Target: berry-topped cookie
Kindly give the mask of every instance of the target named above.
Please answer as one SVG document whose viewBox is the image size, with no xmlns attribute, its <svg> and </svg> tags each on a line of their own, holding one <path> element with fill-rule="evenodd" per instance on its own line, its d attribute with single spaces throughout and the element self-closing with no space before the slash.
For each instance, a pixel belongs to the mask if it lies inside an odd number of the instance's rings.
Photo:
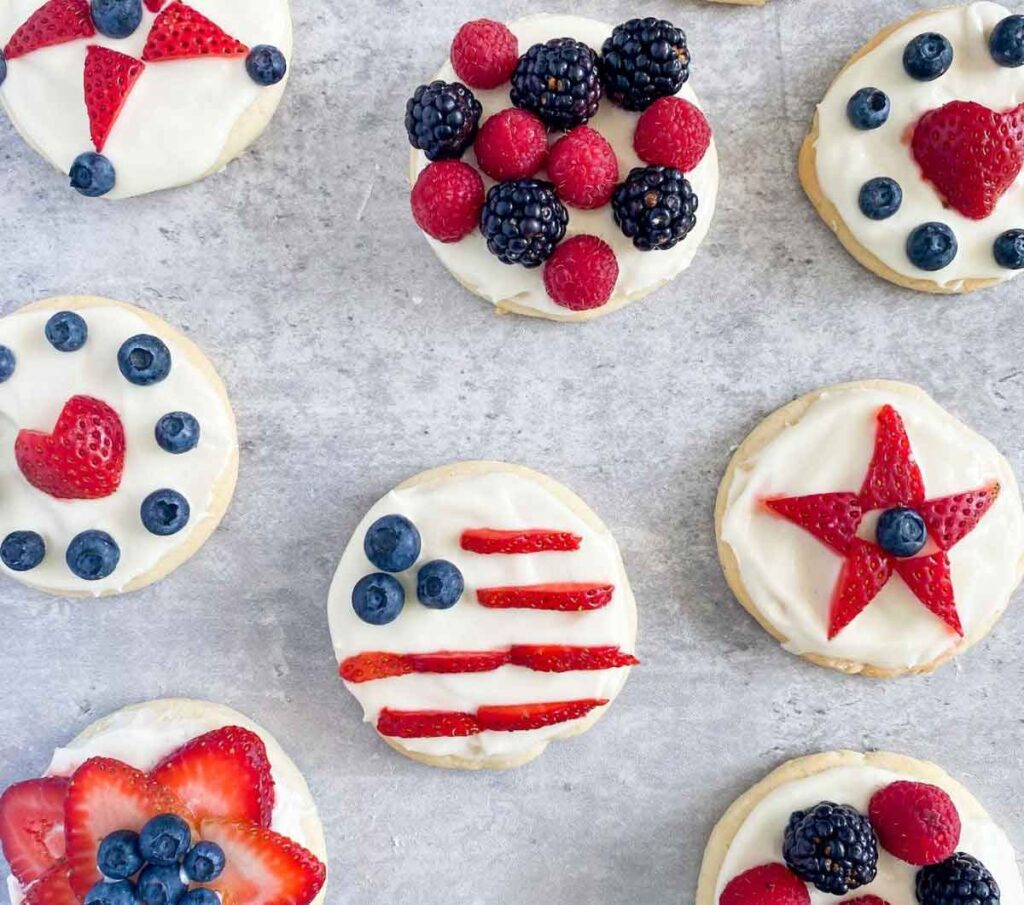
<svg viewBox="0 0 1024 905">
<path fill-rule="evenodd" d="M 72 188 L 89 197 L 123 198 L 190 183 L 216 172 L 241 153 L 261 134 L 276 110 L 284 89 L 293 38 L 288 0 L 38 0 L 7 0 L 0 9 L 0 99 L 14 124 L 29 144 L 69 177 Z"/>
<path fill-rule="evenodd" d="M 0 557 L 0 571 L 32 587 L 64 596 L 104 596 L 137 589 L 163 577 L 191 556 L 213 532 L 230 503 L 237 475 L 238 447 L 233 414 L 223 384 L 207 359 L 192 342 L 155 316 L 129 305 L 92 297 L 62 297 L 29 305 L 0 320 Z"/>
<path fill-rule="evenodd" d="M 1022 905 L 1024 889 L 1011 842 L 969 791 L 933 764 L 894 754 L 841 751 L 798 758 L 778 768 L 734 803 L 711 834 L 701 870 L 696 905 L 933 905 Z"/>
<path fill-rule="evenodd" d="M 341 560 L 331 588 L 328 607 L 331 632 L 342 678 L 381 737 L 401 753 L 429 765 L 472 769 L 516 767 L 540 755 L 551 740 L 572 737 L 592 727 L 620 691 L 634 663 L 635 605 L 616 542 L 595 514 L 568 489 L 530 469 L 494 462 L 469 462 L 433 469 L 404 482 L 373 506 L 358 527 Z"/>
<path fill-rule="evenodd" d="M 882 31 L 855 54 L 825 94 L 800 154 L 800 176 L 806 190 L 822 217 L 856 259 L 882 277 L 908 288 L 937 293 L 965 292 L 1003 282 L 1024 269 L 1024 183 L 1019 179 L 1024 153 L 1024 18 L 991 1 L 924 12 Z"/>
<path fill-rule="evenodd" d="M 956 420 L 917 387 L 891 381 L 866 381 L 830 387 L 807 395 L 773 413 L 746 438 L 733 457 L 719 490 L 716 517 L 719 552 L 728 583 L 744 607 L 789 650 L 823 666 L 874 676 L 927 672 L 980 640 L 1000 617 L 1020 579 L 1024 560 L 1024 514 L 1015 477 L 1007 460 L 987 441 Z"/>
<path fill-rule="evenodd" d="M 631 20 L 615 27 L 572 15 L 536 15 L 505 25 L 488 19 L 464 23 L 452 42 L 449 60 L 430 83 L 419 86 L 407 103 L 405 123 L 411 147 L 412 213 L 443 265 L 468 289 L 493 303 L 498 310 L 564 321 L 588 319 L 624 306 L 667 283 L 689 266 L 711 223 L 718 186 L 718 162 L 711 130 L 689 82 L 692 65 L 686 34 L 671 23 L 651 18 Z"/>
<path fill-rule="evenodd" d="M 324 837 L 314 801 L 296 765 L 266 731 L 229 708 L 201 701 L 179 699 L 155 701 L 123 709 L 93 724 L 66 746 L 56 750 L 43 777 L 13 784 L 0 795 L 0 844 L 10 871 L 11 902 L 26 905 L 208 905 L 309 905 L 323 902 L 326 877 Z"/>
</svg>

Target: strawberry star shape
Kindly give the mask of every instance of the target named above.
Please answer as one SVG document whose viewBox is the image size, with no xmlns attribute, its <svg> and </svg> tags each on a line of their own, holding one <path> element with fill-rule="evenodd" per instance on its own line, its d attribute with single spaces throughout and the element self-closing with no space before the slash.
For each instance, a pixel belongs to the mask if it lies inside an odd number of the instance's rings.
<svg viewBox="0 0 1024 905">
<path fill-rule="evenodd" d="M 874 452 L 861 490 L 765 499 L 766 508 L 803 529 L 845 559 L 830 602 L 828 639 L 836 638 L 877 596 L 895 573 L 929 611 L 960 636 L 964 635 L 956 604 L 948 551 L 973 530 L 998 497 L 999 483 L 940 498 L 927 498 L 920 469 L 915 460 L 902 419 L 893 406 L 885 405 L 877 413 Z M 865 516 L 871 511 L 898 508 L 912 508 L 924 521 L 930 542 L 916 556 L 900 557 L 857 535 Z"/>
</svg>

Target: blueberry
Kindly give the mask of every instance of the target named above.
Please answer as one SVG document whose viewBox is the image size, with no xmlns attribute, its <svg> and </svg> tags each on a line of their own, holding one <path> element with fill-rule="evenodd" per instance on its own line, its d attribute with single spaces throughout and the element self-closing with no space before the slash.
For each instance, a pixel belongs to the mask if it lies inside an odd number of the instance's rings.
<svg viewBox="0 0 1024 905">
<path fill-rule="evenodd" d="M 81 194 L 88 197 L 97 197 L 107 194 L 114 187 L 116 179 L 116 172 L 110 161 L 102 155 L 94 152 L 87 152 L 78 156 L 73 163 L 69 173 L 71 186 Z"/>
<path fill-rule="evenodd" d="M 211 889 L 199 887 L 191 890 L 184 895 L 179 901 L 178 905 L 221 905 L 221 901 L 217 894 Z"/>
<path fill-rule="evenodd" d="M 886 177 L 876 177 L 865 182 L 859 193 L 859 206 L 862 213 L 867 217 L 873 220 L 884 220 L 895 214 L 900 208 L 902 201 L 902 191 L 900 185 L 893 179 Z"/>
<path fill-rule="evenodd" d="M 182 900 L 187 888 L 180 876 L 180 868 L 178 864 L 168 865 L 159 865 L 151 864 L 142 871 L 137 884 L 138 905 L 176 905 Z"/>
<path fill-rule="evenodd" d="M 168 536 L 177 533 L 187 525 L 190 517 L 190 505 L 183 495 L 171 489 L 160 489 L 149 494 L 144 500 L 140 509 L 140 514 L 143 525 L 150 533 L 160 536 Z"/>
<path fill-rule="evenodd" d="M 147 386 L 164 380 L 169 374 L 171 367 L 171 353 L 165 344 L 157 337 L 147 334 L 139 334 L 125 341 L 118 352 L 118 365 L 123 375 L 129 382 L 141 386 Z"/>
<path fill-rule="evenodd" d="M 15 531 L 6 536 L 0 546 L 0 559 L 7 568 L 18 572 L 29 571 L 41 563 L 45 555 L 45 543 L 41 535 L 32 531 Z"/>
<path fill-rule="evenodd" d="M 995 241 L 993 251 L 996 262 L 1003 267 L 1016 270 L 1024 268 L 1024 229 L 1010 229 L 999 235 Z"/>
<path fill-rule="evenodd" d="M 135 885 L 126 879 L 113 882 L 107 882 L 101 881 L 97 883 L 89 890 L 84 899 L 84 905 L 138 905 Z"/>
<path fill-rule="evenodd" d="M 97 865 L 100 871 L 107 879 L 122 880 L 130 878 L 144 866 L 144 860 L 140 849 L 138 833 L 127 829 L 122 829 L 109 834 L 100 843 L 97 856 Z"/>
<path fill-rule="evenodd" d="M 96 530 L 87 530 L 74 537 L 68 547 L 66 553 L 66 561 L 71 571 L 80 578 L 91 581 L 102 579 L 110 575 L 117 567 L 120 557 L 120 549 L 112 537 L 105 532 Z"/>
<path fill-rule="evenodd" d="M 377 568 L 387 572 L 398 572 L 409 568 L 414 564 L 420 553 L 421 543 L 419 532 L 411 521 L 400 515 L 387 515 L 380 518 L 370 526 L 364 539 L 364 551 L 370 562 Z"/>
<path fill-rule="evenodd" d="M 931 81 L 943 75 L 951 66 L 953 59 L 953 47 L 947 38 L 938 33 L 924 33 L 914 38 L 906 45 L 903 55 L 903 66 L 908 75 L 919 81 Z"/>
<path fill-rule="evenodd" d="M 393 576 L 383 573 L 374 573 L 364 577 L 357 582 L 352 591 L 352 606 L 357 616 L 365 622 L 375 625 L 388 624 L 396 619 L 404 607 L 405 593 L 401 584 Z"/>
<path fill-rule="evenodd" d="M 53 315 L 47 322 L 45 326 L 45 334 L 47 339 L 56 350 L 63 352 L 71 352 L 79 350 L 86 342 L 88 335 L 88 328 L 84 319 L 78 314 L 68 311 L 62 311 Z"/>
<path fill-rule="evenodd" d="M 224 869 L 226 861 L 225 854 L 218 844 L 208 841 L 199 841 L 185 856 L 183 866 L 186 876 L 192 881 L 198 883 L 206 883 L 218 878 Z"/>
<path fill-rule="evenodd" d="M 0 51 L 0 86 L 4 83 L 7 73 L 7 66 L 6 59 L 2 51 Z"/>
<path fill-rule="evenodd" d="M 958 244 L 952 229 L 943 223 L 929 222 L 916 227 L 909 235 L 906 242 L 906 252 L 911 262 L 920 269 L 928 271 L 937 271 L 948 265 L 957 256 Z"/>
<path fill-rule="evenodd" d="M 198 420 L 191 414 L 184 412 L 171 412 L 160 418 L 155 427 L 155 438 L 159 446 L 168 453 L 179 454 L 192 450 L 198 444 L 200 437 L 200 426 Z"/>
<path fill-rule="evenodd" d="M 0 384 L 4 383 L 13 375 L 16 365 L 16 359 L 13 352 L 6 346 L 0 345 Z"/>
<path fill-rule="evenodd" d="M 893 556 L 903 558 L 914 556 L 924 547 L 927 539 L 927 530 L 923 519 L 919 513 L 912 509 L 904 507 L 896 507 L 885 510 L 880 516 L 876 528 L 876 539 L 880 547 Z"/>
<path fill-rule="evenodd" d="M 443 560 L 433 560 L 420 567 L 417 577 L 417 597 L 423 605 L 433 609 L 448 609 L 456 604 L 464 592 L 464 580 L 461 572 L 453 563 Z"/>
<path fill-rule="evenodd" d="M 108 37 L 118 39 L 127 37 L 134 33 L 142 21 L 142 0 L 91 0 L 91 13 L 93 22 L 97 30 Z"/>
<path fill-rule="evenodd" d="M 886 122 L 889 116 L 891 108 L 889 97 L 879 89 L 871 87 L 860 88 L 847 102 L 847 113 L 849 120 L 854 127 L 860 130 L 870 130 L 878 128 Z"/>
<path fill-rule="evenodd" d="M 1014 68 L 1024 65 L 1024 15 L 1009 15 L 999 22 L 995 27 L 990 37 L 989 46 L 990 53 L 995 62 L 1001 66 Z"/>
<path fill-rule="evenodd" d="M 143 827 L 139 836 L 140 849 L 145 860 L 152 865 L 163 866 L 178 865 L 191 845 L 191 832 L 187 823 L 179 816 L 170 813 L 157 816 L 149 820 Z"/>
<path fill-rule="evenodd" d="M 261 44 L 252 48 L 246 59 L 246 69 L 250 77 L 257 83 L 263 86 L 270 86 L 278 83 L 283 79 L 287 71 L 287 63 L 283 54 L 278 48 L 271 45 Z"/>
</svg>

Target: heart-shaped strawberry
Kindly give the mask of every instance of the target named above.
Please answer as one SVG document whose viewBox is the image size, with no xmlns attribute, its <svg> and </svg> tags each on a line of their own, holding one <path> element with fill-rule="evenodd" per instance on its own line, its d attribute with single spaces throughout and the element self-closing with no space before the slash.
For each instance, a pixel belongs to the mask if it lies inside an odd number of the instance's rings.
<svg viewBox="0 0 1024 905">
<path fill-rule="evenodd" d="M 123 425 L 117 413 L 106 403 L 88 396 L 74 396 L 66 403 L 51 434 L 33 430 L 21 430 L 16 438 L 15 449 L 16 460 L 23 475 L 32 486 L 58 499 L 96 499 L 110 496 L 118 489 L 123 472 L 126 442 Z"/>
<path fill-rule="evenodd" d="M 1001 113 L 974 102 L 954 101 L 927 113 L 918 121 L 912 136 L 912 151 L 925 179 L 931 182 L 947 204 L 971 219 L 982 219 L 990 215 L 999 199 L 1015 180 L 1024 162 L 1024 104 Z"/>
</svg>

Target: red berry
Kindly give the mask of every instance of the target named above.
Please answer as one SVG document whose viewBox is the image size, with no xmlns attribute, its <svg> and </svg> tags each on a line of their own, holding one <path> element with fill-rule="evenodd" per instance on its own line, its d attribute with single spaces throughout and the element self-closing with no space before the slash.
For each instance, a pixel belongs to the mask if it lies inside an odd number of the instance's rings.
<svg viewBox="0 0 1024 905">
<path fill-rule="evenodd" d="M 65 852 L 64 811 L 68 782 L 67 778 L 48 777 L 17 783 L 9 787 L 0 798 L 0 845 L 12 872 L 21 884 L 28 885 L 40 877 L 56 864 L 63 861 Z"/>
<path fill-rule="evenodd" d="M 419 174 L 411 195 L 411 203 L 414 220 L 421 229 L 436 240 L 448 243 L 460 241 L 478 226 L 480 212 L 484 202 L 484 188 L 482 179 L 476 169 L 461 161 L 445 160 L 431 163 Z"/>
<path fill-rule="evenodd" d="M 456 73 L 463 82 L 472 88 L 493 89 L 508 81 L 511 77 L 519 57 L 518 42 L 515 36 L 504 24 L 488 19 L 479 19 L 464 24 L 459 30 L 451 46 L 450 58 Z"/>
<path fill-rule="evenodd" d="M 548 174 L 559 196 L 565 203 L 581 209 L 592 209 L 601 207 L 609 202 L 619 180 L 619 166 L 615 153 L 608 141 L 598 132 L 588 126 L 578 126 L 556 142 L 550 150 L 548 162 Z"/>
<path fill-rule="evenodd" d="M 866 895 L 852 899 L 843 901 L 840 905 L 891 905 L 887 901 L 877 896 L 871 895 Z"/>
<path fill-rule="evenodd" d="M 701 111 L 688 101 L 675 97 L 664 97 L 657 100 L 640 115 L 634 136 L 633 145 L 638 156 L 648 164 L 672 167 L 689 173 L 698 165 L 709 147 L 711 139 L 711 129 Z"/>
<path fill-rule="evenodd" d="M 540 728 L 582 718 L 590 713 L 594 708 L 606 705 L 609 700 L 590 698 L 570 701 L 488 706 L 480 707 L 475 715 L 482 731 L 522 731 Z"/>
<path fill-rule="evenodd" d="M 549 551 L 567 551 L 579 549 L 583 538 L 570 532 L 543 529 L 506 530 L 482 528 L 465 530 L 460 537 L 460 546 L 467 551 L 480 554 L 525 554 Z"/>
<path fill-rule="evenodd" d="M 548 154 L 547 132 L 542 122 L 533 114 L 517 108 L 508 108 L 487 119 L 479 131 L 474 148 L 480 168 L 495 181 L 502 181 L 532 177 L 543 166 Z"/>
<path fill-rule="evenodd" d="M 542 584 L 477 588 L 477 601 L 482 606 L 494 609 L 536 609 L 566 612 L 586 611 L 599 609 L 610 603 L 614 592 L 614 585 L 583 582 L 553 582 Z"/>
<path fill-rule="evenodd" d="M 87 50 L 84 72 L 84 90 L 92 140 L 97 151 L 102 151 L 110 132 L 124 105 L 131 90 L 145 67 L 142 61 L 102 46 L 90 45 Z"/>
<path fill-rule="evenodd" d="M 806 884 L 782 864 L 772 863 L 753 868 L 732 879 L 724 889 L 719 900 L 719 905 L 810 905 L 810 897 Z"/>
<path fill-rule="evenodd" d="M 249 47 L 228 34 L 215 23 L 184 3 L 176 0 L 158 15 L 149 33 L 141 58 L 147 62 L 190 58 L 246 56 Z"/>
<path fill-rule="evenodd" d="M 48 0 L 18 28 L 3 49 L 3 54 L 8 61 L 43 48 L 69 42 L 78 38 L 92 37 L 96 32 L 92 21 L 89 0 Z"/>
<path fill-rule="evenodd" d="M 548 294 L 555 303 L 574 311 L 590 310 L 606 304 L 612 295 L 618 277 L 619 269 L 616 257 L 610 246 L 596 236 L 578 235 L 561 242 L 544 266 L 544 283 Z"/>
<path fill-rule="evenodd" d="M 897 781 L 885 787 L 873 796 L 869 805 L 869 816 L 883 848 L 896 857 L 913 865 L 922 866 L 939 863 L 954 853 L 960 838 L 961 823 L 957 808 L 947 793 L 936 786 L 919 782 Z"/>
</svg>

